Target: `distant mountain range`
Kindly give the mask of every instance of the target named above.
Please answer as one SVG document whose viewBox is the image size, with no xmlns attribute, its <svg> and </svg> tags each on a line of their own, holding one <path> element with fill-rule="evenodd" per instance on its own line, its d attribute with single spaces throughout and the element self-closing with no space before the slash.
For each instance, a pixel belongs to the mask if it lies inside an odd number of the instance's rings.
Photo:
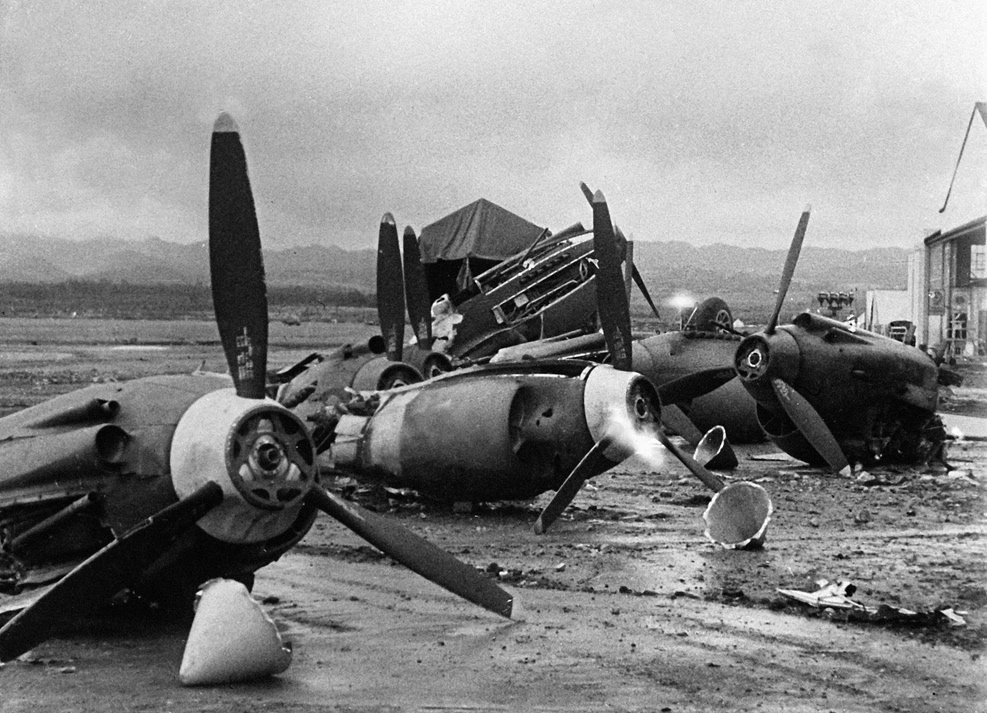
<svg viewBox="0 0 987 713">
<path fill-rule="evenodd" d="M 105 238 L 80 241 L 23 235 L 0 234 L 0 282 L 61 282 L 69 280 L 105 280 L 143 284 L 209 284 L 208 248 L 205 242 L 186 244 L 174 243 L 155 238 L 138 241 Z M 270 284 L 301 286 L 323 286 L 327 284 L 356 287 L 371 292 L 374 284 L 375 254 L 373 250 L 348 251 L 334 246 L 310 246 L 265 252 L 266 273 Z"/>
<path fill-rule="evenodd" d="M 24 235 L 0 234 L 0 282 L 62 282 L 70 280 L 103 280 L 141 284 L 208 284 L 208 253 L 206 243 L 179 244 L 153 238 L 137 242 L 110 238 L 79 241 Z M 681 291 L 699 297 L 717 294 L 728 301 L 736 315 L 752 320 L 769 311 L 787 252 L 719 244 L 697 247 L 681 241 L 638 242 L 634 245 L 634 259 L 659 306 Z M 869 289 L 902 289 L 906 286 L 908 250 L 900 248 L 849 250 L 805 246 L 789 293 L 801 308 L 812 306 L 818 291 L 852 291 Z M 369 249 L 350 251 L 334 246 L 309 246 L 264 251 L 268 283 L 281 286 L 352 287 L 367 293 L 374 292 L 375 251 Z M 636 312 L 644 304 L 637 295 L 634 301 Z"/>
</svg>

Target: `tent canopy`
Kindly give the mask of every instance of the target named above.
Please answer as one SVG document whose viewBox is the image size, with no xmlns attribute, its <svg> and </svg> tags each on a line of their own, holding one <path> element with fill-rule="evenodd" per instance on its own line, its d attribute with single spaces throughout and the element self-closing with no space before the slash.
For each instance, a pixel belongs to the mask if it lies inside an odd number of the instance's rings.
<svg viewBox="0 0 987 713">
<path fill-rule="evenodd" d="M 541 228 L 489 201 L 482 198 L 421 229 L 420 241 L 421 262 L 428 263 L 476 258 L 500 261 L 527 248 L 542 232 Z"/>
</svg>

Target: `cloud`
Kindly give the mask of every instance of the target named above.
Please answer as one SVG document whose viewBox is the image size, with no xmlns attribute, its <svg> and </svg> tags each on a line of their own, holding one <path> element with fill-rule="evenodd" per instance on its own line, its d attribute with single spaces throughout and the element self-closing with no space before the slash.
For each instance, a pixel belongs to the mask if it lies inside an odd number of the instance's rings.
<svg viewBox="0 0 987 713">
<path fill-rule="evenodd" d="M 209 127 L 220 110 L 232 111 L 244 133 L 264 240 L 274 244 L 334 243 L 350 248 L 370 245 L 384 210 L 419 228 L 481 195 L 553 229 L 590 217 L 577 187 L 580 179 L 607 192 L 616 221 L 639 238 L 784 246 L 803 203 L 817 207 L 809 240 L 829 244 L 910 244 L 934 221 L 972 103 L 987 94 L 980 46 L 985 12 L 977 2 L 841 3 L 824 2 L 744 3 L 461 3 L 189 2 L 10 3 L 0 19 L 0 69 L 5 99 L 0 104 L 0 229 L 84 237 L 96 234 L 204 240 Z M 975 204 L 982 186 L 963 189 Z M 963 159 L 982 167 L 983 153 Z"/>
</svg>

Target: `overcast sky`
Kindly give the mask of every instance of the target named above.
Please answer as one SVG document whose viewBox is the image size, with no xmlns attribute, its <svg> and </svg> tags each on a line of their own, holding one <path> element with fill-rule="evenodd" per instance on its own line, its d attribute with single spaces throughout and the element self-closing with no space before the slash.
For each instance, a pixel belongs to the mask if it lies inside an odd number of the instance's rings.
<svg viewBox="0 0 987 713">
<path fill-rule="evenodd" d="M 974 102 L 987 99 L 987 2 L 851 2 L 800 0 L 777 2 L 355 2 L 26 2 L 0 1 L 0 232 L 37 232 L 65 237 L 157 237 L 180 242 L 205 240 L 209 133 L 220 110 L 232 112 L 244 135 L 263 241 L 274 248 L 313 243 L 363 249 L 373 244 L 382 212 L 393 211 L 399 225 L 422 226 L 481 196 L 554 230 L 592 217 L 577 185 L 582 180 L 606 193 L 615 222 L 636 238 L 786 248 L 804 204 L 814 206 L 806 245 L 847 247 L 912 246 L 928 227 L 947 227 L 987 211 L 987 127 L 975 122 L 948 212 L 938 215 Z"/>
</svg>

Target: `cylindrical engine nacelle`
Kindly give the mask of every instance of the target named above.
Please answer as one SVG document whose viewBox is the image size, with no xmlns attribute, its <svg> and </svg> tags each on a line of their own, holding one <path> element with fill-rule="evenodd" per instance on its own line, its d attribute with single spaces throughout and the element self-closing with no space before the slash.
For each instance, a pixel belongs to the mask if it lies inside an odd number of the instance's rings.
<svg viewBox="0 0 987 713">
<path fill-rule="evenodd" d="M 389 361 L 386 357 L 380 356 L 363 363 L 353 376 L 350 387 L 357 391 L 374 391 L 385 390 L 404 386 L 422 381 L 422 376 L 418 369 L 407 363 L 398 361 Z"/>
<path fill-rule="evenodd" d="M 473 501 L 526 498 L 557 487 L 600 437 L 613 437 L 612 424 L 616 421 L 639 428 L 657 425 L 660 409 L 656 390 L 642 376 L 602 366 L 588 368 L 581 378 L 542 373 L 457 374 L 386 395 L 376 412 L 369 418 L 343 416 L 337 427 L 333 455 L 335 465 L 378 477 L 392 485 L 412 488 L 444 500 Z M 617 438 L 606 454 L 616 462 L 629 455 L 628 446 Z"/>
<path fill-rule="evenodd" d="M 0 487 L 0 499 L 9 502 L 21 497 L 24 501 L 50 493 L 67 495 L 84 492 L 92 487 L 85 479 L 102 470 L 111 468 L 121 460 L 129 437 L 124 430 L 112 423 L 84 427 L 30 438 L 10 439 L 4 443 L 4 477 Z M 44 437 L 43 450 L 37 440 Z M 43 451 L 44 458 L 37 457 Z"/>
<path fill-rule="evenodd" d="M 403 360 L 415 368 L 426 380 L 453 370 L 454 366 L 450 357 L 444 353 L 430 350 L 421 349 L 414 345 L 405 346 Z"/>
</svg>

